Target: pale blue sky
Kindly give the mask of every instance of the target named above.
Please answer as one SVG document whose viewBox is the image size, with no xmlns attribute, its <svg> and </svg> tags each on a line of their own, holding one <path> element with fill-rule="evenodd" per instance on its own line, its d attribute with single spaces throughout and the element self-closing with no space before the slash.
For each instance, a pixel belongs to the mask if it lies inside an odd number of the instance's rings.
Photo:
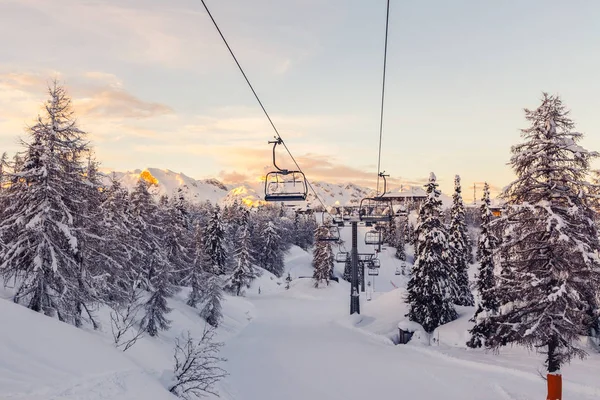
<svg viewBox="0 0 600 400">
<path fill-rule="evenodd" d="M 46 80 L 58 75 L 73 95 L 81 126 L 90 131 L 100 159 L 106 167 L 124 170 L 150 166 L 175 170 L 197 178 L 215 176 L 226 180 L 255 179 L 270 162 L 267 142 L 273 133 L 198 0 L 142 1 L 0 0 L 0 146 L 9 151 L 16 150 L 16 137 L 37 112 Z M 509 0 L 505 1 L 392 1 L 382 167 L 398 181 L 417 182 L 434 170 L 446 192 L 450 191 L 454 174 L 461 174 L 465 186 L 486 180 L 496 187 L 505 186 L 513 177 L 507 165 L 511 145 L 519 141 L 519 129 L 525 126 L 522 107 L 536 107 L 542 90 L 561 94 L 585 139 L 583 146 L 600 151 L 599 95 L 600 1 Z M 206 0 L 282 134 L 311 179 L 365 183 L 375 177 L 385 9 L 385 0 Z"/>
</svg>

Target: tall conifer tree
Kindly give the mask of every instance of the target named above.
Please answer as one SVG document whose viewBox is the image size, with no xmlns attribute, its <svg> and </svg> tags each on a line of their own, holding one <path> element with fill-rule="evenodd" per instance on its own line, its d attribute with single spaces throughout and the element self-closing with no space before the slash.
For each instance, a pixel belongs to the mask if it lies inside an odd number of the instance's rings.
<svg viewBox="0 0 600 400">
<path fill-rule="evenodd" d="M 598 307 L 597 291 L 600 286 L 600 268 L 597 255 L 600 247 L 586 181 L 590 161 L 598 155 L 586 150 L 578 144 L 583 135 L 573 130 L 574 124 L 559 97 L 543 93 L 542 105 L 533 110 L 525 110 L 526 119 L 531 125 L 522 131 L 523 143 L 513 146 L 510 164 L 518 178 L 505 189 L 503 194 L 508 206 L 502 220 L 504 235 L 499 251 L 502 256 L 502 274 L 498 281 L 500 300 L 499 312 L 490 319 L 496 330 L 486 345 L 496 347 L 510 342 L 541 350 L 545 354 L 550 396 L 554 396 L 560 380 L 560 367 L 574 357 L 582 357 L 586 354 L 578 345 L 578 337 L 591 326 L 593 313 Z"/>
<path fill-rule="evenodd" d="M 467 265 L 471 251 L 470 244 L 467 237 L 467 229 L 465 219 L 465 213 L 461 190 L 460 178 L 457 174 L 455 177 L 455 191 L 453 195 L 453 203 L 451 211 L 451 220 L 449 228 L 449 237 L 448 242 L 450 253 L 451 278 L 454 282 L 453 286 L 457 290 L 453 295 L 455 304 L 465 306 L 474 306 L 474 299 L 469 286 L 469 281 Z"/>
<path fill-rule="evenodd" d="M 490 201 L 489 186 L 486 181 L 484 186 L 481 210 L 481 230 L 478 243 L 478 252 L 480 263 L 476 279 L 476 286 L 479 297 L 478 299 L 476 312 L 472 320 L 476 325 L 470 330 L 471 338 L 466 344 L 470 347 L 481 347 L 492 333 L 493 329 L 490 324 L 489 317 L 498 311 L 498 306 L 497 294 L 495 290 L 496 282 L 494 272 L 494 252 L 498 245 L 498 241 L 494 234 L 492 227 L 493 216 L 490 207 Z"/>
<path fill-rule="evenodd" d="M 453 296 L 450 279 L 450 268 L 448 264 L 448 253 L 447 234 L 441 219 L 441 208 L 440 193 L 435 175 L 431 172 L 429 182 L 426 186 L 427 196 L 419 211 L 418 225 L 416 229 L 416 247 L 415 260 L 410 281 L 407 285 L 409 309 L 408 318 L 422 325 L 427 332 L 432 332 L 436 327 L 449 322 L 457 318 L 457 314 L 452 304 Z"/>
</svg>

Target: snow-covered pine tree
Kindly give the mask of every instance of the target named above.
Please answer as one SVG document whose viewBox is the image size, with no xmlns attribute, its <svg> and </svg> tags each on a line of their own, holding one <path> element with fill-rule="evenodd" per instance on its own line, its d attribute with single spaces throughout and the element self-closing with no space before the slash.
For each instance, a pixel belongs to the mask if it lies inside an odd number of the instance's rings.
<svg viewBox="0 0 600 400">
<path fill-rule="evenodd" d="M 251 253 L 251 246 L 250 233 L 248 225 L 248 218 L 247 216 L 242 219 L 241 233 L 237 241 L 237 245 L 234 254 L 234 261 L 235 265 L 230 280 L 228 287 L 231 292 L 238 296 L 240 296 L 242 292 L 242 288 L 249 285 L 252 280 L 256 278 L 257 273 L 254 268 Z"/>
<path fill-rule="evenodd" d="M 260 263 L 261 267 L 272 273 L 278 277 L 281 277 L 284 271 L 284 251 L 283 251 L 279 232 L 272 220 L 268 220 L 263 225 L 263 229 L 261 233 L 261 243 L 262 245 L 259 251 L 254 254 L 258 254 L 257 261 Z"/>
<path fill-rule="evenodd" d="M 467 236 L 467 230 L 465 220 L 465 212 L 462 198 L 460 178 L 457 174 L 455 177 L 455 191 L 453 195 L 453 202 L 451 210 L 451 220 L 449 228 L 449 233 L 448 244 L 450 252 L 450 259 L 451 273 L 450 278 L 455 281 L 452 286 L 456 288 L 458 292 L 453 293 L 453 300 L 455 304 L 463 306 L 474 306 L 474 299 L 470 289 L 467 264 L 468 256 L 471 251 L 470 245 Z"/>
<path fill-rule="evenodd" d="M 398 237 L 397 228 L 395 220 L 391 220 L 393 221 L 389 221 L 389 223 L 382 227 L 382 236 L 383 242 L 393 246 L 397 243 Z"/>
<path fill-rule="evenodd" d="M 104 250 L 93 258 L 96 265 L 106 272 L 106 278 L 102 281 L 104 285 L 99 294 L 108 303 L 122 304 L 130 299 L 132 288 L 136 286 L 141 276 L 139 271 L 134 264 L 135 259 L 140 257 L 143 250 L 140 246 L 138 241 L 131 238 L 141 238 L 141 233 L 137 232 L 129 205 L 129 195 L 127 191 L 120 183 L 113 174 L 110 183 L 104 192 L 104 201 L 100 206 L 101 224 L 105 246 Z"/>
<path fill-rule="evenodd" d="M 426 331 L 430 333 L 436 328 L 457 318 L 457 314 L 452 304 L 452 293 L 449 269 L 447 263 L 449 251 L 447 241 L 447 235 L 443 224 L 440 219 L 441 213 L 441 203 L 439 199 L 440 193 L 435 175 L 431 173 L 429 179 L 429 183 L 425 186 L 427 190 L 427 197 L 421 205 L 416 233 L 417 242 L 416 246 L 415 261 L 407 288 L 408 294 L 407 300 L 410 308 L 408 316 L 411 320 L 421 324 Z"/>
<path fill-rule="evenodd" d="M 317 242 L 313 257 L 313 263 L 314 271 L 313 276 L 315 288 L 318 288 L 319 284 L 324 281 L 328 286 L 334 263 L 334 257 L 330 242 L 326 241 L 317 241 Z M 328 235 L 328 228 L 322 225 L 316 229 L 315 234 L 316 237 L 322 237 Z"/>
<path fill-rule="evenodd" d="M 222 221 L 220 206 L 215 206 L 211 217 L 205 229 L 203 238 L 205 250 L 205 253 L 211 261 L 208 272 L 212 274 L 221 275 L 225 274 L 225 270 L 227 263 L 226 234 Z"/>
<path fill-rule="evenodd" d="M 208 324 L 214 327 L 217 327 L 222 319 L 222 309 L 221 302 L 223 298 L 223 293 L 221 280 L 219 276 L 215 275 L 209 275 L 205 284 L 205 303 L 200 313 L 200 316 L 205 319 Z"/>
<path fill-rule="evenodd" d="M 193 235 L 189 228 L 190 224 L 188 216 L 188 205 L 181 193 L 177 193 L 175 198 L 170 200 L 163 196 L 159 204 L 159 218 L 163 234 L 163 248 L 173 271 L 172 275 L 173 283 L 177 285 L 182 285 L 186 277 L 186 273 L 193 261 Z"/>
<path fill-rule="evenodd" d="M 304 225 L 302 220 L 302 216 L 298 213 L 295 213 L 293 225 L 293 244 L 301 248 L 307 250 L 307 246 L 306 235 L 304 231 Z"/>
<path fill-rule="evenodd" d="M 104 283 L 109 273 L 104 262 L 99 261 L 99 257 L 106 257 L 108 240 L 105 236 L 106 228 L 103 224 L 103 220 L 100 207 L 103 201 L 103 185 L 101 181 L 101 176 L 98 170 L 99 164 L 93 159 L 93 155 L 88 150 L 87 159 L 87 164 L 78 187 L 72 187 L 71 197 L 76 194 L 81 198 L 86 200 L 78 205 L 77 237 L 79 244 L 78 260 L 79 264 L 79 300 L 77 306 L 78 313 L 75 319 L 75 326 L 81 326 L 83 320 L 90 322 L 96 330 L 99 326 L 86 302 L 92 301 L 99 302 L 105 302 L 109 300 L 106 293 L 102 293 L 102 289 L 106 287 Z"/>
<path fill-rule="evenodd" d="M 351 282 L 352 278 L 352 265 L 350 260 L 347 260 L 344 265 L 343 279 L 349 282 Z"/>
<path fill-rule="evenodd" d="M 404 226 L 406 225 L 400 225 L 397 229 L 396 241 L 392 244 L 396 248 L 395 257 L 400 260 L 405 261 L 406 259 L 405 243 Z M 408 222 L 409 221 L 404 222 L 407 224 Z"/>
<path fill-rule="evenodd" d="M 486 181 L 484 185 L 481 209 L 481 230 L 478 243 L 478 253 L 480 262 L 476 279 L 476 286 L 478 294 L 477 309 L 472 320 L 476 324 L 470 331 L 471 337 L 467 345 L 474 348 L 483 346 L 488 337 L 492 334 L 493 330 L 489 322 L 489 316 L 497 312 L 498 308 L 497 294 L 495 290 L 494 259 L 494 252 L 498 245 L 498 241 L 494 234 L 491 224 L 494 218 L 490 209 L 490 201 L 489 186 Z"/>
<path fill-rule="evenodd" d="M 585 178 L 589 170 L 589 161 L 598 156 L 596 152 L 589 152 L 578 144 L 584 135 L 573 130 L 574 124 L 559 97 L 544 93 L 541 106 L 533 110 L 525 109 L 525 115 L 531 126 L 522 130 L 523 142 L 512 147 L 511 165 L 517 177 L 502 193 L 508 205 L 501 219 L 505 233 L 498 251 L 503 255 L 502 268 L 508 272 L 497 278 L 500 293 L 511 293 L 510 299 L 500 298 L 499 312 L 490 319 L 496 330 L 485 344 L 494 348 L 509 343 L 516 343 L 543 351 L 546 356 L 546 365 L 548 373 L 549 393 L 555 389 L 560 380 L 560 367 L 575 357 L 582 357 L 586 354 L 577 344 L 579 335 L 587 333 L 592 322 L 591 313 L 598 308 L 596 292 L 600 286 L 600 268 L 597 253 L 600 249 L 594 215 L 586 188 Z"/>
<path fill-rule="evenodd" d="M 164 269 L 157 269 L 151 280 L 150 292 L 150 296 L 144 305 L 145 314 L 142 320 L 141 324 L 151 337 L 157 336 L 159 330 L 168 330 L 170 327 L 170 321 L 165 317 L 173 310 L 167 306 L 167 299 L 171 297 L 175 294 L 175 287 L 171 285 L 170 280 L 169 271 Z"/>
<path fill-rule="evenodd" d="M 135 238 L 138 242 L 140 249 L 134 260 L 136 270 L 141 278 L 141 286 L 151 294 L 144 306 L 145 314 L 142 320 L 143 325 L 150 336 L 156 336 L 159 330 L 166 330 L 170 327 L 166 316 L 171 310 L 167 305 L 167 298 L 172 297 L 176 290 L 173 284 L 173 270 L 168 258 L 164 244 L 165 233 L 161 223 L 161 216 L 157 205 L 149 191 L 146 181 L 140 178 L 131 196 L 131 207 L 134 220 L 135 232 L 141 236 Z"/>
<path fill-rule="evenodd" d="M 192 288 L 187 299 L 187 304 L 191 307 L 197 307 L 198 304 L 202 302 L 206 292 L 206 280 L 211 274 L 205 271 L 211 266 L 211 261 L 205 253 L 203 238 L 203 229 L 201 226 L 199 221 L 197 221 L 194 230 L 194 258 L 185 274 L 185 279 L 182 283 Z"/>
<path fill-rule="evenodd" d="M 0 268 L 5 283 L 12 279 L 18 286 L 13 300 L 35 311 L 58 317 L 62 321 L 75 323 L 79 321 L 81 304 L 92 302 L 89 291 L 80 291 L 80 284 L 92 287 L 92 277 L 88 274 L 82 274 L 79 235 L 78 229 L 81 222 L 81 206 L 86 200 L 82 195 L 81 188 L 84 171 L 83 155 L 87 150 L 86 133 L 78 129 L 71 107 L 71 101 L 63 87 L 55 81 L 49 88 L 49 99 L 44 105 L 43 112 L 32 127 L 28 128 L 29 141 L 22 142 L 26 150 L 16 158 L 11 172 L 6 175 L 10 186 L 2 191 L 4 203 L 7 207 L 0 225 L 4 246 L 2 250 Z"/>
</svg>

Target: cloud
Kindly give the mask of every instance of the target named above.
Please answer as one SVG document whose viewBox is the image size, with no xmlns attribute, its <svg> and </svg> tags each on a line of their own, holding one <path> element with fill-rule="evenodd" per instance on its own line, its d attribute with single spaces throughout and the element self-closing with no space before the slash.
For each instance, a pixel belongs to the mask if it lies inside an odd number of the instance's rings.
<svg viewBox="0 0 600 400">
<path fill-rule="evenodd" d="M 108 87 L 97 91 L 94 91 L 90 97 L 74 99 L 74 107 L 79 114 L 87 116 L 121 118 L 136 118 L 134 119 L 148 118 L 170 114 L 174 112 L 172 108 L 164 104 L 144 101 L 138 98 L 125 90 L 112 87 Z"/>
<path fill-rule="evenodd" d="M 247 174 L 236 172 L 238 171 L 225 172 L 227 171 L 220 171 L 218 175 L 220 179 L 221 180 L 226 183 L 239 183 L 247 181 L 251 179 L 251 176 Z"/>
<path fill-rule="evenodd" d="M 75 110 L 78 115 L 91 118 L 107 117 L 115 120 L 126 119 L 140 119 L 166 115 L 175 113 L 172 108 L 164 104 L 142 100 L 131 93 L 122 88 L 122 83 L 115 75 L 101 72 L 86 72 L 80 76 L 68 77 L 73 80 L 74 84 L 67 85 L 67 89 L 72 97 Z M 3 110 L 3 116 L 7 116 L 14 118 L 21 118 L 25 115 L 35 116 L 35 110 L 39 110 L 46 95 L 46 89 L 52 79 L 62 79 L 61 73 L 43 71 L 36 73 L 32 72 L 22 73 L 8 72 L 0 74 L 0 104 Z"/>
</svg>

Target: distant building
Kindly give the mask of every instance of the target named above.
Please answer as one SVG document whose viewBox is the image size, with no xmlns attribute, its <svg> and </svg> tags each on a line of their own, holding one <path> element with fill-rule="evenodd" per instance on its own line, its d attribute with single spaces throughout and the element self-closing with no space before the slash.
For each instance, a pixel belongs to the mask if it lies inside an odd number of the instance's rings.
<svg viewBox="0 0 600 400">
<path fill-rule="evenodd" d="M 402 186 L 396 191 L 392 191 L 385 193 L 382 197 L 395 202 L 402 204 L 413 203 L 419 203 L 427 198 L 427 194 L 425 190 L 421 187 L 415 186 L 410 186 L 406 187 Z"/>
</svg>

